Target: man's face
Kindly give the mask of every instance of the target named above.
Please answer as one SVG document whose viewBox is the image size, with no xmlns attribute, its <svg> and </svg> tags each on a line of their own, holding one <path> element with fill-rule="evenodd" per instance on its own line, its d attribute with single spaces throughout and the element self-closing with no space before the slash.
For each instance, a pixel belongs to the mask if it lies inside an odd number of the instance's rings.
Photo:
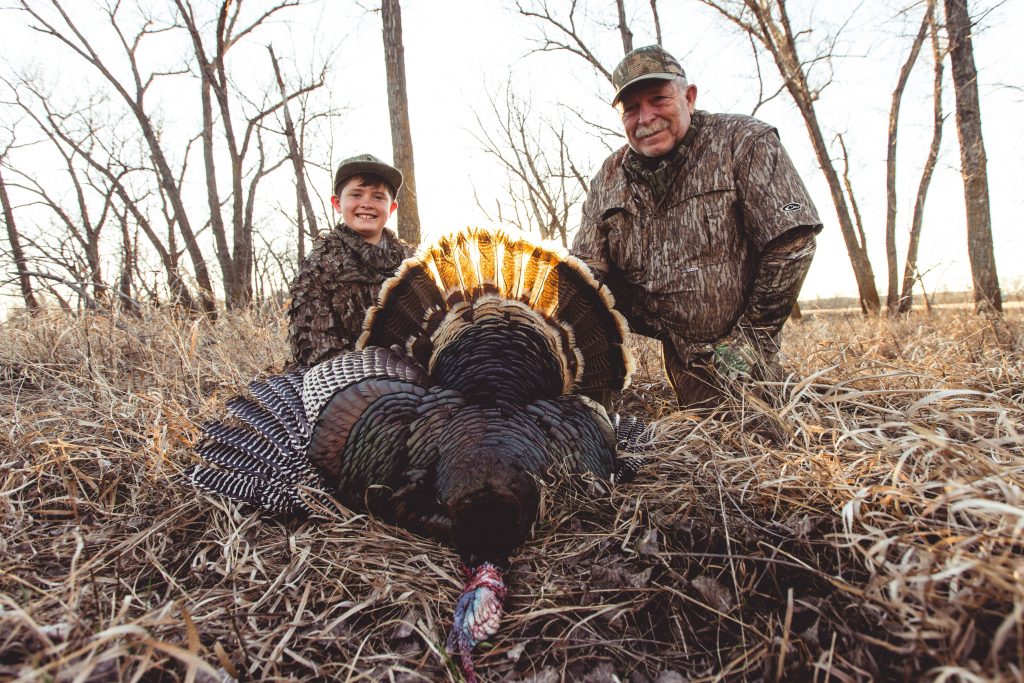
<svg viewBox="0 0 1024 683">
<path fill-rule="evenodd" d="M 621 96 L 619 106 L 625 133 L 632 149 L 645 156 L 656 157 L 668 153 L 682 140 L 689 128 L 697 94 L 696 86 L 690 84 L 680 93 L 679 81 L 659 80 L 653 79 L 639 82 L 625 91 Z"/>
<path fill-rule="evenodd" d="M 397 202 L 393 202 L 388 187 L 382 184 L 374 185 L 365 184 L 356 178 L 345 183 L 339 196 L 332 196 L 332 204 L 336 212 L 341 213 L 344 223 L 368 242 L 375 245 L 380 242 L 383 229 L 392 212 L 397 208 Z"/>
</svg>

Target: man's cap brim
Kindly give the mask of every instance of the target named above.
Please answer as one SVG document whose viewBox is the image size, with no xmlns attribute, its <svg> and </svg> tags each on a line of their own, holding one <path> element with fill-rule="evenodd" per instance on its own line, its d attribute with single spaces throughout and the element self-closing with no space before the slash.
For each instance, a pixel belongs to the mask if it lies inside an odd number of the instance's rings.
<svg viewBox="0 0 1024 683">
<path fill-rule="evenodd" d="M 369 174 L 374 174 L 380 176 L 394 187 L 396 197 L 403 183 L 403 176 L 400 170 L 385 163 L 369 161 L 355 161 L 342 164 L 338 169 L 335 176 L 334 188 L 338 187 L 343 181 L 353 176 Z"/>
<path fill-rule="evenodd" d="M 637 83 L 647 80 L 673 80 L 680 77 L 680 74 L 665 72 L 655 72 L 653 73 L 644 74 L 633 79 L 624 85 L 616 93 L 611 103 L 613 107 L 619 103 L 622 93 Z"/>
</svg>

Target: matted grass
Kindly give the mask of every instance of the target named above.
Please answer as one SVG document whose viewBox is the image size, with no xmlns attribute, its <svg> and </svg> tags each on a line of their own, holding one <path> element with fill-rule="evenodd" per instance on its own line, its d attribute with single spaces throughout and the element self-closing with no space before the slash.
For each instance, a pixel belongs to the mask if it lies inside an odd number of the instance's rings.
<svg viewBox="0 0 1024 683">
<path fill-rule="evenodd" d="M 676 412 L 651 344 L 642 342 L 640 370 L 620 406 L 655 419 L 655 448 L 636 483 L 614 488 L 593 482 L 546 492 L 545 517 L 508 572 L 510 596 L 502 629 L 476 660 L 483 679 L 523 681 L 906 680 L 1021 680 L 1024 674 L 1024 356 L 1009 336 L 1020 325 L 1018 312 L 1000 329 L 968 313 L 945 312 L 890 321 L 822 314 L 787 328 L 787 369 L 794 371 L 774 409 L 743 398 L 713 416 Z M 229 314 L 213 325 L 176 320 L 154 311 L 141 320 L 105 316 L 14 318 L 0 328 L 0 678 L 30 681 L 200 680 L 459 680 L 442 647 L 460 581 L 453 551 L 343 508 L 327 509 L 305 524 L 269 518 L 179 486 L 173 478 L 196 458 L 191 450 L 202 422 L 223 415 L 223 402 L 254 378 L 282 369 L 286 346 L 279 312 Z"/>
</svg>

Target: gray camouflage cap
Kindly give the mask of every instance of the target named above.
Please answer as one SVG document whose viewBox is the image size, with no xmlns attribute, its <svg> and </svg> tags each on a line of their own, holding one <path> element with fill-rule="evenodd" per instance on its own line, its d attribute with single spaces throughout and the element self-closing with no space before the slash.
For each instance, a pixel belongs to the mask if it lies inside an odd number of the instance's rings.
<svg viewBox="0 0 1024 683">
<path fill-rule="evenodd" d="M 651 79 L 672 80 L 680 76 L 685 78 L 685 72 L 677 60 L 659 45 L 651 45 L 637 48 L 628 53 L 616 67 L 612 75 L 612 81 L 616 91 L 612 103 L 613 107 L 618 104 L 622 93 L 626 88 L 640 81 Z"/>
<path fill-rule="evenodd" d="M 332 189 L 337 193 L 338 187 L 345 180 L 353 176 L 368 173 L 378 175 L 393 186 L 396 197 L 403 183 L 403 175 L 400 170 L 387 164 L 371 154 L 361 154 L 342 161 L 336 172 Z"/>
</svg>

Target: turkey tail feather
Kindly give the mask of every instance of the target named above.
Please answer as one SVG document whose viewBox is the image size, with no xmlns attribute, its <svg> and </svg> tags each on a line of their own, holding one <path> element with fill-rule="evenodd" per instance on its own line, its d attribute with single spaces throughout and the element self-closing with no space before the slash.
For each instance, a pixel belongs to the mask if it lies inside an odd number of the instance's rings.
<svg viewBox="0 0 1024 683">
<path fill-rule="evenodd" d="M 642 419 L 636 416 L 626 416 L 616 413 L 610 418 L 615 434 L 619 450 L 628 453 L 638 453 L 647 451 L 652 448 L 652 436 L 649 429 L 650 425 Z"/>
<path fill-rule="evenodd" d="M 237 396 L 228 400 L 226 404 L 229 411 L 281 452 L 287 452 L 291 449 L 290 436 L 288 430 L 278 417 L 256 402 L 244 397 Z"/>
</svg>

